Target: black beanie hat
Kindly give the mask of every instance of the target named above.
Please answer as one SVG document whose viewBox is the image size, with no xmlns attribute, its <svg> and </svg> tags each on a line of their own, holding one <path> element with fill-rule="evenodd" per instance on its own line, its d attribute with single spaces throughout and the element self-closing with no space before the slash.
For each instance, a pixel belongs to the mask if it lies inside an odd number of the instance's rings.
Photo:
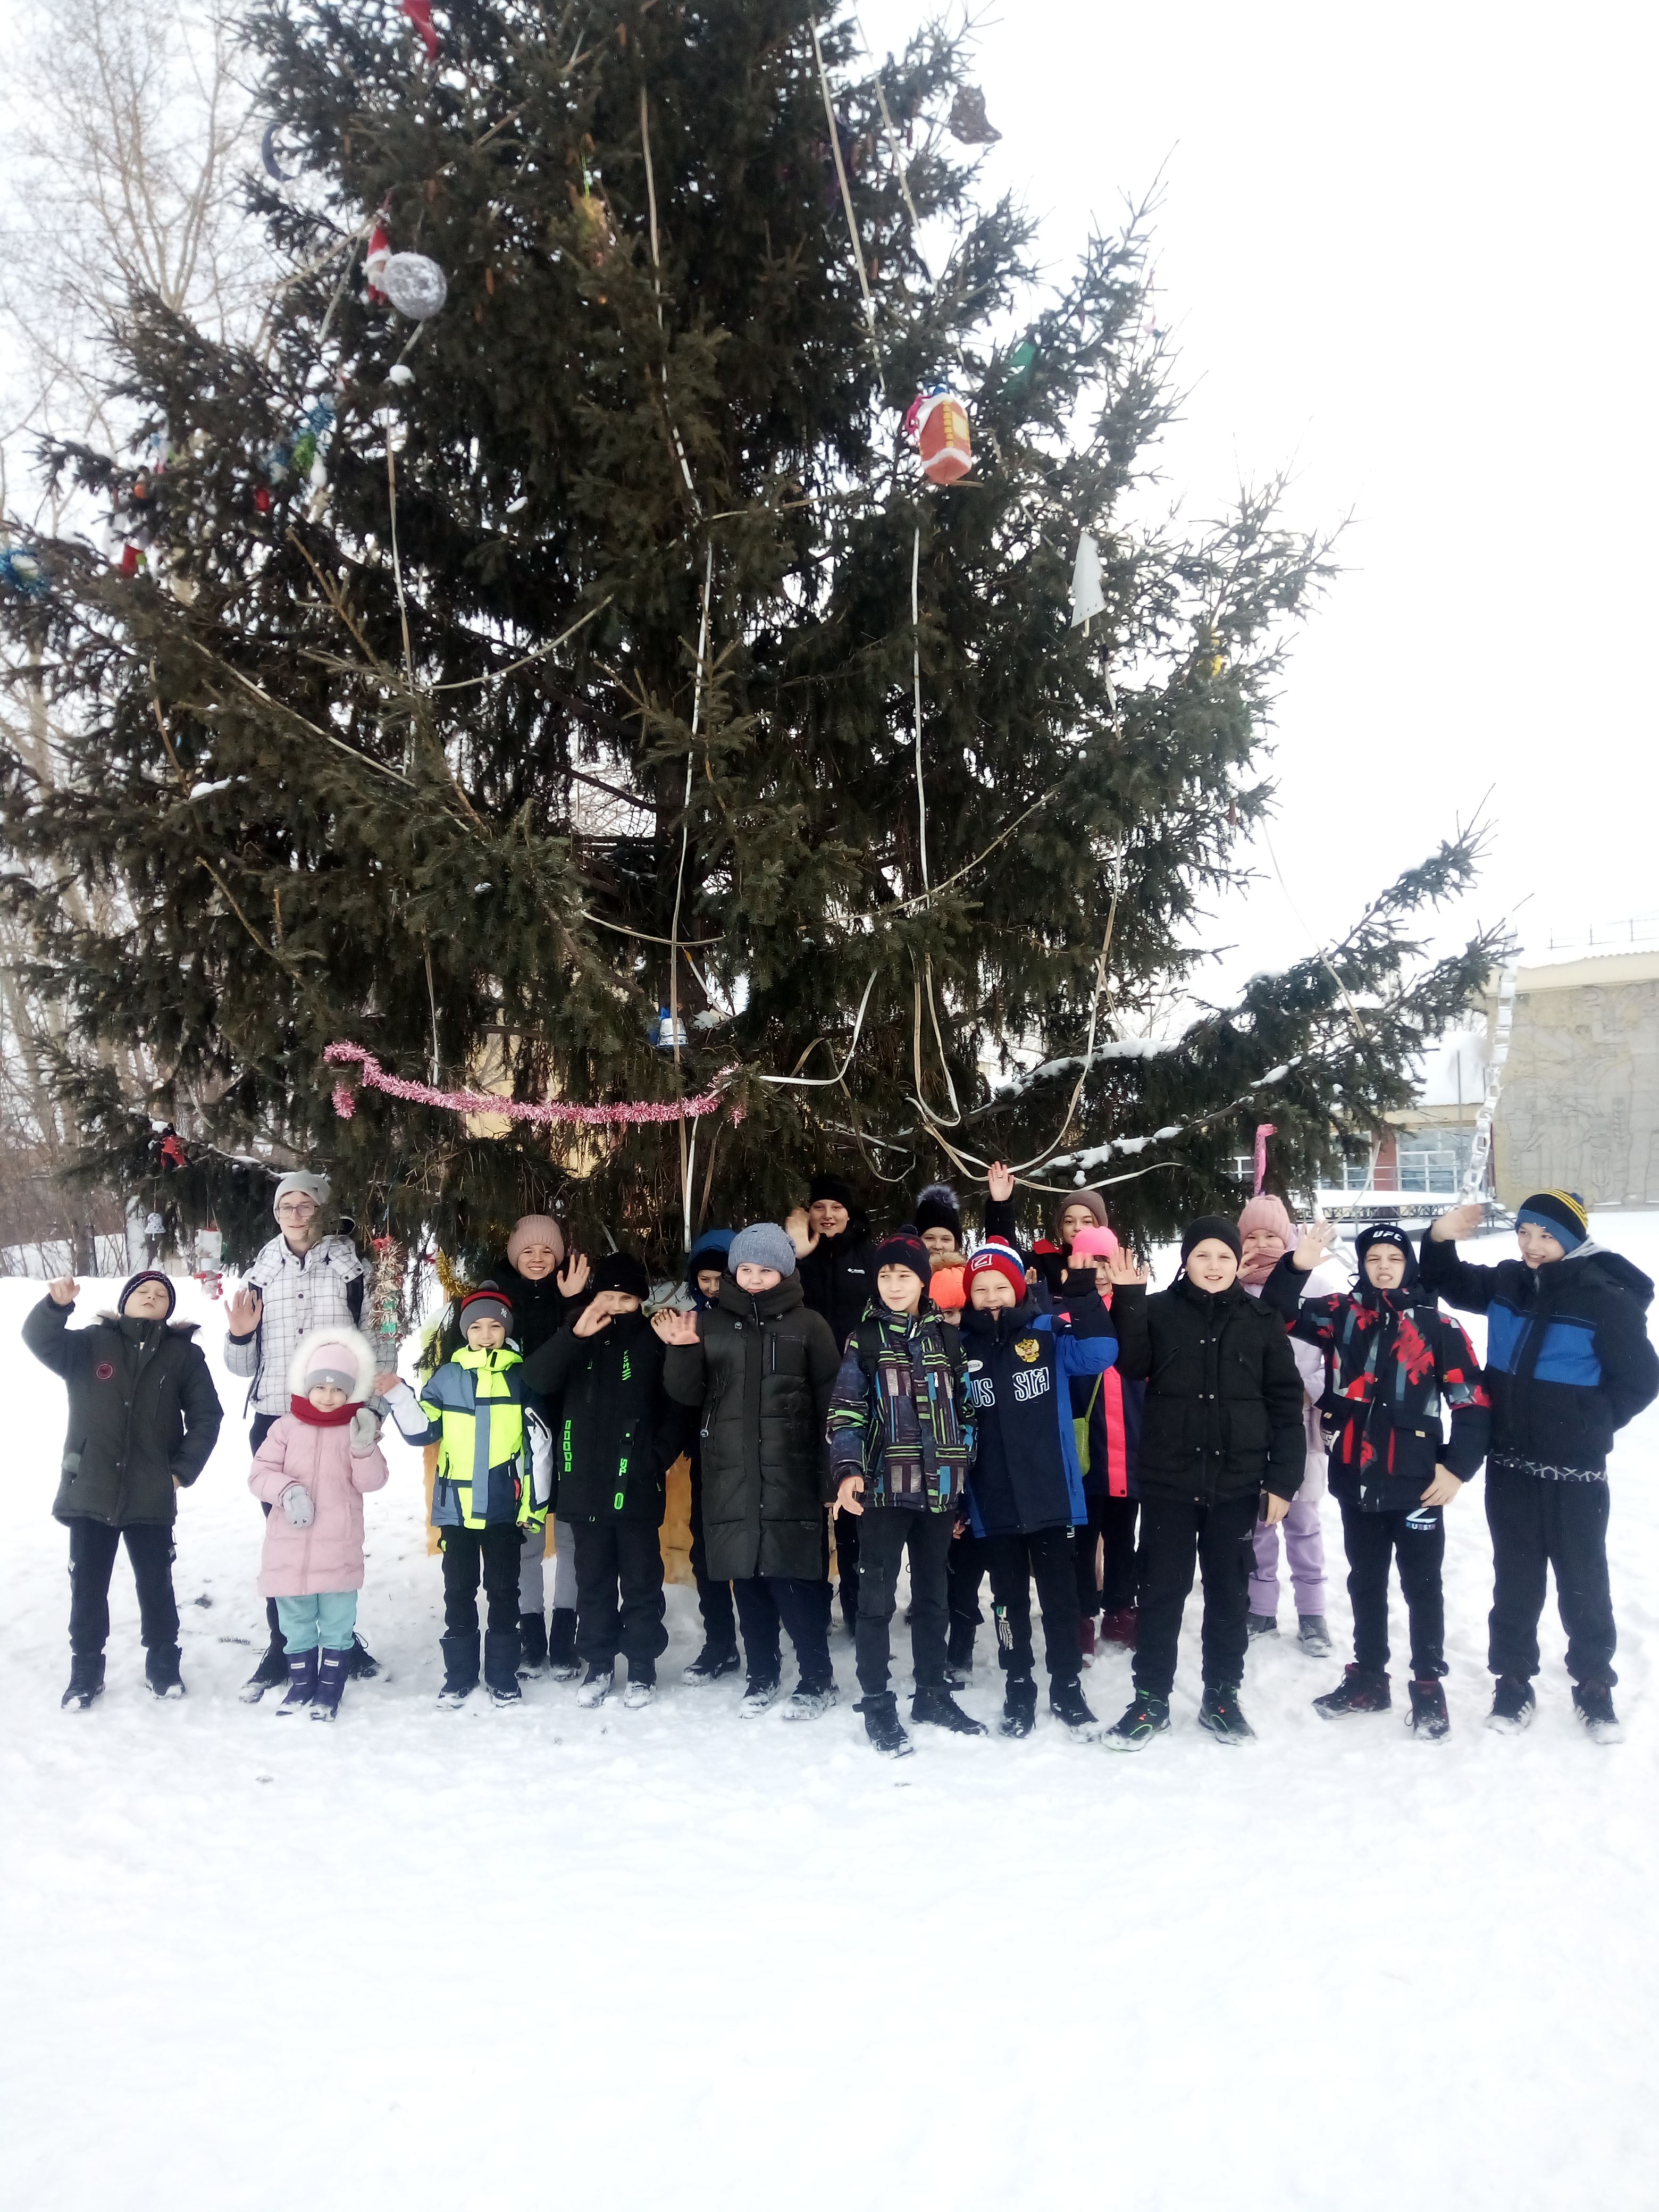
<svg viewBox="0 0 1659 2212">
<path fill-rule="evenodd" d="M 1589 1239 L 1589 1227 L 1585 1203 L 1577 1193 L 1558 1189 L 1534 1193 L 1526 1199 L 1516 1214 L 1516 1228 L 1529 1222 L 1557 1238 L 1569 1254 Z"/>
<path fill-rule="evenodd" d="M 874 1259 L 877 1272 L 886 1267 L 906 1267 L 917 1276 L 925 1287 L 930 1279 L 932 1267 L 931 1256 L 918 1234 L 908 1230 L 902 1230 L 882 1240 L 877 1248 Z"/>
<path fill-rule="evenodd" d="M 1409 1287 L 1419 1280 L 1419 1267 L 1415 1251 L 1410 1236 L 1395 1223 L 1384 1222 L 1370 1224 L 1355 1237 L 1354 1245 L 1356 1259 L 1363 1275 L 1367 1251 L 1375 1244 L 1393 1245 L 1405 1255 L 1406 1267 L 1401 1287 Z"/>
<path fill-rule="evenodd" d="M 597 1263 L 593 1270 L 592 1286 L 595 1292 L 607 1291 L 620 1292 L 637 1297 L 642 1302 L 649 1297 L 651 1286 L 648 1273 L 642 1261 L 628 1252 L 615 1251 L 605 1254 Z"/>
<path fill-rule="evenodd" d="M 812 1176 L 809 1191 L 809 1203 L 825 1200 L 840 1204 L 850 1212 L 857 1209 L 852 1185 L 844 1177 L 830 1172 L 823 1172 Z"/>
<path fill-rule="evenodd" d="M 1242 1259 L 1242 1239 L 1236 1224 L 1224 1217 L 1212 1214 L 1198 1217 L 1188 1225 L 1182 1235 L 1180 1250 L 1183 1265 L 1198 1243 L 1212 1239 L 1220 1241 L 1231 1249 L 1236 1257 Z"/>
<path fill-rule="evenodd" d="M 147 1283 L 159 1283 L 167 1289 L 168 1300 L 165 1319 L 171 1316 L 176 1307 L 176 1291 L 171 1278 L 160 1270 L 142 1270 L 133 1274 L 124 1283 L 117 1304 L 118 1316 L 125 1313 L 127 1298 L 136 1289 Z"/>
<path fill-rule="evenodd" d="M 947 1184 L 935 1183 L 928 1186 L 920 1194 L 915 1208 L 915 1225 L 919 1233 L 931 1229 L 948 1231 L 959 1248 L 962 1242 L 962 1219 L 959 1203 L 954 1193 Z"/>
</svg>

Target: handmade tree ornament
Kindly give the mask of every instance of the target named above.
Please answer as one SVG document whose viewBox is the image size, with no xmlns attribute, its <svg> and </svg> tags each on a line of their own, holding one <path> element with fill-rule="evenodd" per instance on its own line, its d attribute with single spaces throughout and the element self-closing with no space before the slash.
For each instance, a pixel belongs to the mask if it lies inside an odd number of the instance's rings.
<svg viewBox="0 0 1659 2212">
<path fill-rule="evenodd" d="M 1004 385 L 1004 391 L 1010 397 L 1022 397 L 1029 391 L 1032 381 L 1038 350 L 1035 342 L 1028 337 L 1013 349 L 1009 357 L 1008 370 Z"/>
<path fill-rule="evenodd" d="M 326 483 L 325 455 L 335 420 L 335 409 L 332 400 L 325 397 L 316 401 L 302 417 L 301 427 L 289 451 L 289 465 L 300 477 L 308 477 L 314 486 Z"/>
<path fill-rule="evenodd" d="M 392 254 L 385 263 L 380 286 L 398 312 L 411 319 L 421 323 L 436 315 L 444 307 L 447 294 L 447 276 L 437 263 L 426 256 L 408 251 Z"/>
<path fill-rule="evenodd" d="M 969 420 L 963 404 L 943 383 L 917 394 L 904 418 L 904 430 L 916 445 L 926 477 L 933 483 L 948 485 L 965 475 L 973 465 Z"/>
<path fill-rule="evenodd" d="M 582 233 L 581 251 L 594 268 L 602 266 L 616 240 L 608 208 L 603 197 L 585 187 L 581 193 L 570 187 L 570 198 Z"/>
<path fill-rule="evenodd" d="M 395 1367 L 395 1348 L 405 1332 L 404 1288 L 406 1275 L 406 1255 L 402 1244 L 390 1235 L 371 1240 L 374 1256 L 372 1298 L 372 1328 L 380 1340 L 383 1365 Z M 392 1347 L 392 1357 L 386 1357 L 387 1346 Z"/>
<path fill-rule="evenodd" d="M 383 218 L 377 218 L 372 232 L 365 260 L 365 268 L 370 305 L 380 304 L 385 299 L 384 275 L 392 254 L 390 238 Z"/>
<path fill-rule="evenodd" d="M 1253 1152 L 1254 1182 L 1253 1188 L 1255 1195 L 1262 1194 L 1267 1174 L 1267 1140 L 1277 1133 L 1275 1125 L 1263 1122 L 1255 1127 Z"/>
<path fill-rule="evenodd" d="M 433 22 L 431 0 L 401 0 L 400 12 L 410 21 L 422 40 L 429 64 L 435 64 L 439 59 L 441 48 L 439 35 Z"/>
<path fill-rule="evenodd" d="M 1071 587 L 1071 628 L 1081 624 L 1086 639 L 1093 617 L 1105 611 L 1105 603 L 1099 550 L 1092 533 L 1085 531 L 1081 534 L 1077 550 Z"/>
<path fill-rule="evenodd" d="M 970 145 L 988 144 L 1000 142 L 1002 134 L 991 125 L 988 119 L 983 93 L 979 88 L 963 85 L 958 88 L 950 113 L 947 128 L 959 143 Z"/>
<path fill-rule="evenodd" d="M 284 172 L 277 157 L 275 143 L 276 133 L 278 126 L 274 122 L 267 125 L 261 140 L 261 155 L 264 167 L 273 179 L 279 183 L 292 181 L 294 173 Z"/>
<path fill-rule="evenodd" d="M 45 568 L 36 556 L 21 549 L 0 548 L 0 581 L 25 599 L 39 599 L 47 596 L 50 587 Z"/>
</svg>

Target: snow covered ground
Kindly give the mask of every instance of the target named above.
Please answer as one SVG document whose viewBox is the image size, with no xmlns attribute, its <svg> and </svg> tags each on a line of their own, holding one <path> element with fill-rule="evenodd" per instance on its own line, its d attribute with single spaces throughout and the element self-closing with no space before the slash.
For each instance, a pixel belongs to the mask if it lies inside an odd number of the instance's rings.
<svg viewBox="0 0 1659 2212">
<path fill-rule="evenodd" d="M 865 1748 L 845 1639 L 833 1645 L 845 1704 L 816 1726 L 737 1721 L 737 1689 L 678 1686 L 697 1640 L 694 1593 L 671 1589 L 667 1691 L 647 1713 L 577 1711 L 571 1686 L 532 1683 L 521 1711 L 437 1713 L 439 1571 L 424 1550 L 418 1455 L 393 1443 L 393 1482 L 368 1502 L 370 1559 L 360 1623 L 386 1675 L 352 1687 L 332 1730 L 235 1701 L 264 1634 L 253 1582 L 260 1531 L 238 1418 L 181 1511 L 177 1571 L 188 1698 L 160 1705 L 144 1689 L 130 1571 L 117 1563 L 108 1692 L 88 1716 L 59 1714 L 67 1670 L 65 1534 L 50 1518 L 64 1394 L 21 1348 L 16 1328 L 40 1285 L 0 1282 L 0 1378 L 9 1414 L 13 1515 L 2 1554 L 5 2201 L 20 2212 L 358 2206 L 668 2208 L 1062 2207 L 1346 2212 L 1401 2206 L 1638 2209 L 1659 2195 L 1652 1971 L 1659 1952 L 1659 1411 L 1626 1434 L 1614 1463 L 1612 1543 L 1626 1745 L 1599 1751 L 1574 1726 L 1552 1611 L 1536 1725 L 1512 1741 L 1482 1729 L 1490 1551 L 1479 1494 L 1455 1509 L 1448 1553 L 1451 1740 L 1419 1747 L 1394 1717 L 1334 1727 L 1309 1706 L 1340 1672 L 1283 1644 L 1252 1656 L 1245 1695 L 1260 1743 L 1231 1754 L 1197 1731 L 1196 1606 L 1189 1615 L 1172 1735 L 1139 1758 L 1112 1759 L 1048 1721 L 1024 1744 L 934 1737 L 896 1770 Z M 1595 1233 L 1659 1274 L 1659 1216 L 1598 1215 Z M 1109 1656 L 1084 1680 L 1103 1720 L 1127 1697 L 1127 1658 Z M 986 1632 L 965 1703 L 988 1720 L 1000 1702 Z M 1349 1620 L 1339 1565 L 1329 1610 L 1340 1645 Z"/>
</svg>

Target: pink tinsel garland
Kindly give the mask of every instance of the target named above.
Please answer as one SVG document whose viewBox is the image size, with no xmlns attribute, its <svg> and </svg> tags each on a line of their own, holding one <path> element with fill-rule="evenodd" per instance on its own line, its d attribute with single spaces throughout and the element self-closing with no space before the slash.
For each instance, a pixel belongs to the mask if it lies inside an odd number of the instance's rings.
<svg viewBox="0 0 1659 2212">
<path fill-rule="evenodd" d="M 595 1126 L 667 1122 L 713 1112 L 722 1101 L 718 1089 L 679 1102 L 639 1102 L 597 1106 L 518 1102 L 473 1091 L 447 1091 L 387 1074 L 373 1054 L 349 1043 L 334 1042 L 325 1048 L 324 1058 L 329 1064 L 359 1063 L 361 1081 L 390 1097 L 466 1114 L 499 1114 L 516 1121 Z M 349 1086 L 343 1082 L 333 1088 L 332 1099 L 337 1114 L 343 1119 L 353 1118 L 356 1103 Z"/>
</svg>

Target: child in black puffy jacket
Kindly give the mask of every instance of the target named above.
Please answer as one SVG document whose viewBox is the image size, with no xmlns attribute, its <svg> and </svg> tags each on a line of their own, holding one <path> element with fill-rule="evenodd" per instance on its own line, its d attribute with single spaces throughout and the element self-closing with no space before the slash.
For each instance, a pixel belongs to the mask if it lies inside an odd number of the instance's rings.
<svg viewBox="0 0 1659 2212">
<path fill-rule="evenodd" d="M 685 1422 L 664 1388 L 665 1347 L 642 1313 L 651 1285 L 643 1263 L 627 1253 L 611 1251 L 592 1268 L 592 1297 L 576 1316 L 526 1359 L 526 1387 L 561 1402 L 553 1451 L 557 1516 L 574 1533 L 577 1593 L 576 1655 L 586 1669 L 576 1700 L 584 1707 L 599 1707 L 609 1693 L 619 1651 L 629 1663 L 624 1706 L 643 1708 L 654 1696 L 657 1660 L 667 1645 L 659 1533 L 665 1513 L 667 1469 L 682 1449 Z"/>
<path fill-rule="evenodd" d="M 1220 1742 L 1237 1744 L 1253 1735 L 1237 1701 L 1248 1639 L 1249 1583 L 1257 1518 L 1280 1521 L 1302 1481 L 1305 1453 L 1302 1384 L 1282 1319 L 1249 1295 L 1237 1279 L 1243 1243 L 1232 1221 L 1207 1215 L 1189 1224 L 1182 1243 L 1182 1270 L 1170 1290 L 1147 1297 L 1142 1279 L 1117 1285 L 1112 1307 L 1122 1376 L 1147 1381 L 1139 1446 L 1139 1616 L 1133 1674 L 1137 1696 L 1103 1741 L 1111 1750 L 1139 1750 L 1167 1728 L 1182 1617 L 1197 1565 L 1204 1581 L 1202 1725 Z"/>
</svg>

